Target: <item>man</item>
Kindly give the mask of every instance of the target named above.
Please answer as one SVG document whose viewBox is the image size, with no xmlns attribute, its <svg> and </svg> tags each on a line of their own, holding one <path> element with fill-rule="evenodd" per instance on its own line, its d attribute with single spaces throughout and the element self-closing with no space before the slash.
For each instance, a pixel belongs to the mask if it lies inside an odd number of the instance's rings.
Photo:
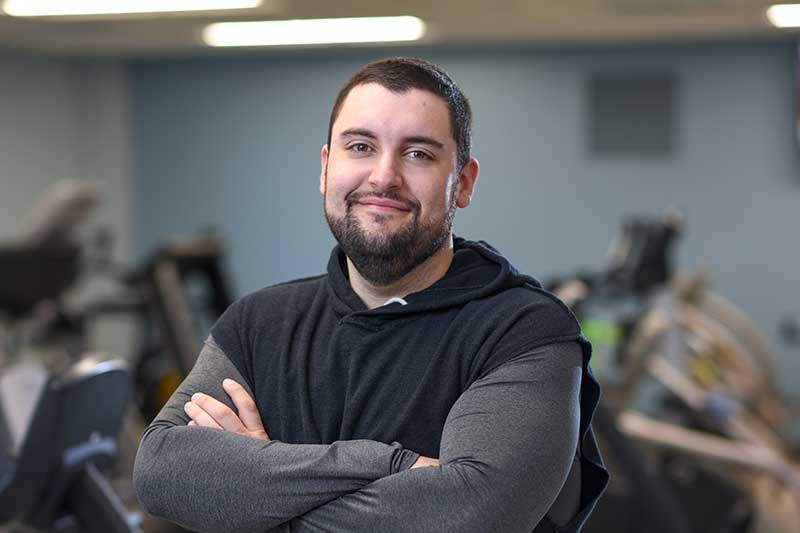
<svg viewBox="0 0 800 533">
<path fill-rule="evenodd" d="M 589 425 L 600 392 L 588 368 L 590 349 L 568 309 L 530 277 L 522 276 L 490 246 L 452 237 L 454 212 L 469 205 L 480 168 L 470 153 L 471 108 L 460 90 L 440 68 L 418 59 L 396 58 L 375 62 L 360 69 L 340 91 L 331 115 L 327 145 L 322 148 L 320 185 L 326 219 L 339 245 L 332 251 L 327 274 L 262 289 L 237 301 L 215 324 L 192 372 L 146 431 L 138 453 L 134 475 L 138 496 L 147 510 L 197 531 L 430 531 L 486 532 L 577 531 L 585 521 L 607 480 Z"/>
</svg>

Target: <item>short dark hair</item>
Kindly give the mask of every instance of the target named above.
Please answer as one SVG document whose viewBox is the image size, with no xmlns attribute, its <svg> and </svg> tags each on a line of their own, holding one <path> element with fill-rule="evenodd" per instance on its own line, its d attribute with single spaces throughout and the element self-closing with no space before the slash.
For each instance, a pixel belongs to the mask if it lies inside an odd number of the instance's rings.
<svg viewBox="0 0 800 533">
<path fill-rule="evenodd" d="M 364 84 L 376 83 L 393 92 L 401 94 L 411 89 L 418 89 L 430 92 L 442 98 L 448 107 L 451 124 L 451 131 L 457 147 L 457 164 L 460 171 L 471 157 L 471 134 L 472 112 L 469 102 L 460 89 L 443 69 L 425 60 L 409 57 L 395 57 L 372 62 L 359 69 L 344 85 L 337 95 L 330 117 L 327 142 L 330 147 L 333 125 L 347 96 L 354 87 Z"/>
</svg>

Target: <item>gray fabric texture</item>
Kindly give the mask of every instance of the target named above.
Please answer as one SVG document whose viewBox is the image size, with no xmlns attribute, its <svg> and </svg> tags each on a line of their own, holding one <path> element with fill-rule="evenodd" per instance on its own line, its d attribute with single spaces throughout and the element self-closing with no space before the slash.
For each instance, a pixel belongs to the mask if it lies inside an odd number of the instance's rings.
<svg viewBox="0 0 800 533">
<path fill-rule="evenodd" d="M 326 445 L 287 444 L 276 441 L 266 442 L 208 428 L 188 427 L 183 407 L 194 392 L 204 392 L 234 407 L 221 385 L 223 378 L 232 378 L 250 390 L 239 372 L 210 338 L 193 370 L 146 431 L 137 456 L 133 480 L 140 500 L 147 510 L 196 531 L 387 531 L 530 532 L 547 512 L 556 524 L 573 516 L 579 507 L 580 475 L 573 460 L 577 446 L 582 355 L 578 343 L 552 344 L 513 358 L 473 383 L 452 407 L 442 433 L 439 467 L 409 469 L 419 455 L 399 445 L 365 440 L 341 441 Z"/>
<path fill-rule="evenodd" d="M 355 491 L 373 481 L 410 467 L 419 455 L 405 450 L 398 443 L 388 444 L 366 440 L 341 441 L 326 445 L 308 445 L 288 444 L 275 440 L 267 442 L 215 429 L 186 426 L 190 419 L 182 408 L 195 392 L 205 392 L 236 410 L 222 386 L 224 378 L 231 378 L 243 385 L 252 396 L 252 390 L 222 351 L 209 339 L 202 350 L 193 369 L 144 433 L 136 458 L 133 476 L 138 498 L 147 511 L 199 532 L 247 532 L 265 531 L 336 498 Z"/>
</svg>

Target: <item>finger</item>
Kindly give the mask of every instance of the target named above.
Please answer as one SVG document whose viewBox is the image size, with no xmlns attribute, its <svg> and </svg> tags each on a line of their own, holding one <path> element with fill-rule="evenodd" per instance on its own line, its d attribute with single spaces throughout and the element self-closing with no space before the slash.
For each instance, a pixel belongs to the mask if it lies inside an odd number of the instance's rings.
<svg viewBox="0 0 800 533">
<path fill-rule="evenodd" d="M 264 426 L 257 407 L 254 401 L 243 386 L 230 378 L 223 380 L 223 388 L 231 398 L 239 413 L 239 417 L 246 428 L 252 431 L 264 430 Z"/>
<path fill-rule="evenodd" d="M 240 433 L 245 433 L 246 429 L 235 412 L 226 405 L 218 400 L 206 394 L 200 393 L 196 393 L 192 395 L 192 402 L 208 414 L 222 429 L 233 432 Z"/>
<path fill-rule="evenodd" d="M 190 420 L 187 425 L 190 426 L 195 426 L 197 425 L 195 421 L 194 420 Z"/>
<path fill-rule="evenodd" d="M 184 404 L 184 410 L 189 417 L 200 427 L 208 427 L 216 429 L 223 429 L 209 414 L 193 402 L 191 401 Z"/>
</svg>

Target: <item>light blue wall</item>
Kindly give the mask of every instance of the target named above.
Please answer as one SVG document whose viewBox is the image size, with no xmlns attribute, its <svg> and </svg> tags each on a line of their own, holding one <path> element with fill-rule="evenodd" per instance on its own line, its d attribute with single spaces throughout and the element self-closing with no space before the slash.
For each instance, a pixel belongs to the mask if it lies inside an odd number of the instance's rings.
<svg viewBox="0 0 800 533">
<path fill-rule="evenodd" d="M 80 136 L 75 134 L 81 122 L 75 107 L 76 99 L 74 68 L 70 63 L 7 52 L 0 50 L 0 239 L 5 240 L 19 234 L 28 210 L 44 189 L 60 177 L 75 177 L 80 167 L 79 154 Z"/>
<path fill-rule="evenodd" d="M 96 223 L 111 227 L 117 239 L 116 251 L 119 258 L 126 258 L 130 247 L 129 237 L 132 232 L 129 218 L 131 206 L 128 175 L 129 123 L 127 112 L 127 81 L 123 67 L 114 62 L 68 60 L 38 56 L 0 49 L 0 241 L 19 236 L 32 207 L 48 186 L 61 179 L 85 180 L 98 184 L 105 201 L 95 212 Z"/>
<path fill-rule="evenodd" d="M 599 264 L 622 214 L 677 206 L 688 215 L 688 233 L 679 247 L 682 269 L 710 266 L 717 289 L 752 314 L 772 338 L 785 372 L 800 373 L 800 354 L 780 346 L 775 332 L 778 320 L 786 312 L 800 313 L 800 248 L 796 234 L 800 224 L 800 155 L 793 130 L 792 47 L 788 42 L 625 49 L 425 51 L 420 54 L 444 66 L 468 94 L 475 110 L 475 152 L 483 168 L 473 206 L 457 214 L 457 233 L 491 242 L 524 270 L 542 276 Z M 240 293 L 290 278 L 322 272 L 332 241 L 324 222 L 318 190 L 319 150 L 325 140 L 328 112 L 338 87 L 358 65 L 393 52 L 350 50 L 339 53 L 293 53 L 241 58 L 139 62 L 131 64 L 137 245 L 142 253 L 170 234 L 190 232 L 204 225 L 218 225 L 228 238 L 232 271 Z M 668 158 L 596 159 L 588 153 L 585 80 L 594 72 L 674 72 L 678 81 L 678 134 L 676 154 Z"/>
</svg>

